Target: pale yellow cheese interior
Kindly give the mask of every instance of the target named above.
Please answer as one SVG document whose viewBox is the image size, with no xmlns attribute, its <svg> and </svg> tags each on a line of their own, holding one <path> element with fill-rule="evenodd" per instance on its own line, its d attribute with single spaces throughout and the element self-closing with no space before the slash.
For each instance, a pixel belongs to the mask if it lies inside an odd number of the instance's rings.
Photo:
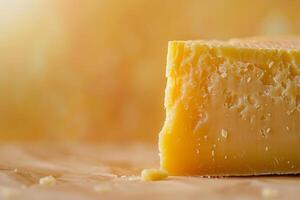
<svg viewBox="0 0 300 200">
<path fill-rule="evenodd" d="M 233 40 L 225 42 L 215 41 L 174 41 L 169 43 L 167 65 L 167 84 L 165 101 L 166 115 L 165 123 L 160 135 L 159 148 L 160 146 L 161 167 L 172 175 L 246 175 L 269 174 L 284 174 L 300 172 L 300 41 L 296 38 L 284 39 L 259 39 Z"/>
</svg>

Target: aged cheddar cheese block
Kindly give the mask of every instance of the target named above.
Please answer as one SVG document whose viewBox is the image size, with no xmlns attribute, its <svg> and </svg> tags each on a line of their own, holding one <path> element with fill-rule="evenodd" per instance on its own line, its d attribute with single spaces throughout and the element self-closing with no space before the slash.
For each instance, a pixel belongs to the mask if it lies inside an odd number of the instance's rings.
<svg viewBox="0 0 300 200">
<path fill-rule="evenodd" d="M 251 39 L 223 41 L 174 41 L 169 43 L 167 65 L 167 84 L 165 101 L 166 115 L 165 123 L 160 135 L 159 143 L 162 169 L 167 170 L 170 175 L 211 175 L 215 176 L 238 175 L 283 174 L 300 173 L 300 39 L 294 38 L 288 39 Z"/>
</svg>

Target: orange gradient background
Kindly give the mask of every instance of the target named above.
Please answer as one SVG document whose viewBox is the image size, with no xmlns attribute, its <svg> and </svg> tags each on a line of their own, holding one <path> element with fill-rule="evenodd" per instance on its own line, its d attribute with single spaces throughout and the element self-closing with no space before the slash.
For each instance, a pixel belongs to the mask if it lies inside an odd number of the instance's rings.
<svg viewBox="0 0 300 200">
<path fill-rule="evenodd" d="M 300 1 L 266 0 L 245 1 L 241 0 L 151 0 L 98 0 L 75 1 L 59 0 L 44 1 L 32 0 L 0 0 L 0 140 L 65 139 L 94 141 L 127 140 L 155 141 L 164 119 L 163 101 L 165 82 L 165 62 L 167 43 L 170 40 L 210 39 L 226 39 L 234 37 L 246 37 L 256 35 L 296 34 L 300 32 Z"/>
</svg>

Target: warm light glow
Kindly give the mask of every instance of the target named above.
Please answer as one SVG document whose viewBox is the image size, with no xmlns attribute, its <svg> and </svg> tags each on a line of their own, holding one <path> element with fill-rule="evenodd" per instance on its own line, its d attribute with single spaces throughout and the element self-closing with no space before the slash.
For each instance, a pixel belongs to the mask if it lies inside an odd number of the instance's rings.
<svg viewBox="0 0 300 200">
<path fill-rule="evenodd" d="M 32 12 L 35 7 L 36 4 L 34 0 L 25 0 L 27 1 L 19 0 L 0 0 L 0 28 L 6 28 L 6 26 L 10 26 L 22 21 L 24 18 L 26 16 Z"/>
<path fill-rule="evenodd" d="M 289 33 L 298 33 L 300 29 L 298 24 L 300 1 L 269 3 L 258 0 L 247 1 L 231 0 L 224 1 L 204 0 L 151 0 L 83 0 L 79 1 L 65 0 L 0 0 L 0 141 L 5 139 L 58 138 L 81 138 L 93 141 L 116 139 L 120 141 L 127 140 L 148 140 L 156 141 L 165 115 L 163 103 L 165 84 L 165 66 L 168 40 L 215 39 L 225 39 L 251 36 L 260 34 Z"/>
</svg>

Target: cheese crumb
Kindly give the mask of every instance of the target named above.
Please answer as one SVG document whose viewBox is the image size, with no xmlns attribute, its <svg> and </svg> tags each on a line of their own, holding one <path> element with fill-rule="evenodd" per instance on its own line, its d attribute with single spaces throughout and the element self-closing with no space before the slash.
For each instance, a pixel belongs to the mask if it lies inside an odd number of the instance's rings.
<svg viewBox="0 0 300 200">
<path fill-rule="evenodd" d="M 270 188 L 266 188 L 262 189 L 261 193 L 264 198 L 272 198 L 277 197 L 279 193 L 278 192 L 277 190 Z"/>
<path fill-rule="evenodd" d="M 141 180 L 144 181 L 157 181 L 166 179 L 168 177 L 168 173 L 163 170 L 157 169 L 144 169 L 141 173 Z"/>
<path fill-rule="evenodd" d="M 227 138 L 228 136 L 228 131 L 224 129 L 222 129 L 221 132 L 221 134 L 223 138 Z"/>
<path fill-rule="evenodd" d="M 41 185 L 50 185 L 48 186 L 52 185 L 55 185 L 56 183 L 56 179 L 52 176 L 48 176 L 40 178 L 39 183 Z"/>
</svg>

